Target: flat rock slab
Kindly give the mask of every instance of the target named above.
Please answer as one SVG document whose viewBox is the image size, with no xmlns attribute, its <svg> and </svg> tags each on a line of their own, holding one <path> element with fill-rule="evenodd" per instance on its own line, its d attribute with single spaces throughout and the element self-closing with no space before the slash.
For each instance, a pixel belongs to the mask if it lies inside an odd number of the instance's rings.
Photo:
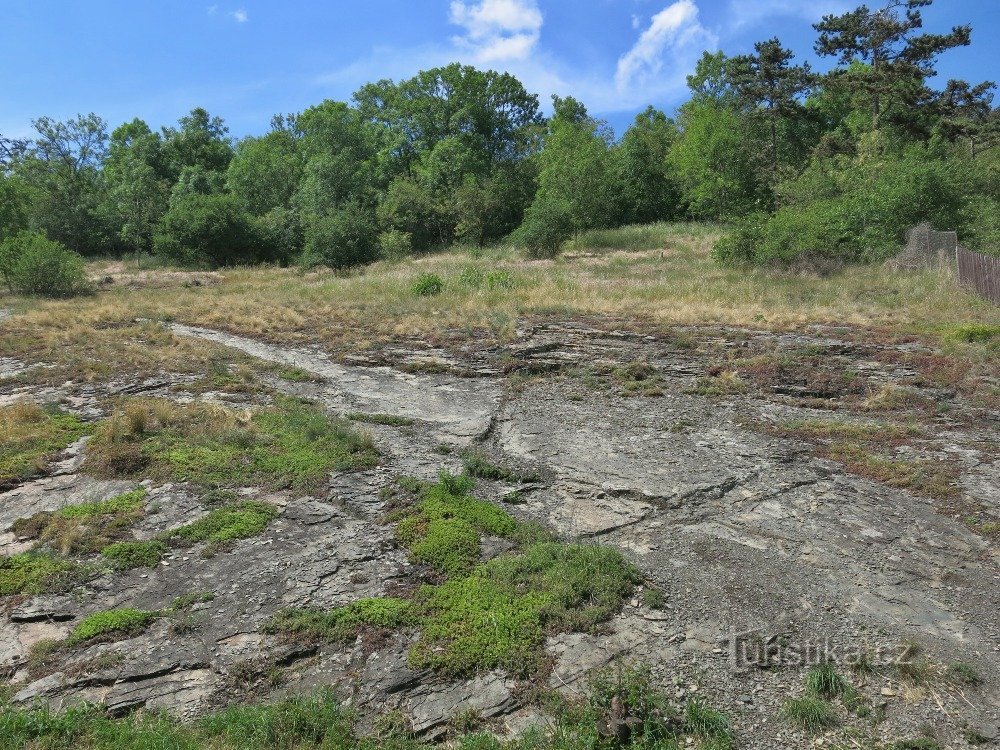
<svg viewBox="0 0 1000 750">
<path fill-rule="evenodd" d="M 500 387 L 495 380 L 462 378 L 446 375 L 413 375 L 386 367 L 344 366 L 331 361 L 325 354 L 275 346 L 247 338 L 213 330 L 171 323 L 170 330 L 177 334 L 202 338 L 240 351 L 265 361 L 296 367 L 325 379 L 330 383 L 321 396 L 324 402 L 344 413 L 352 411 L 395 415 L 432 423 L 443 436 L 468 441 L 486 432 L 499 402 Z"/>
</svg>

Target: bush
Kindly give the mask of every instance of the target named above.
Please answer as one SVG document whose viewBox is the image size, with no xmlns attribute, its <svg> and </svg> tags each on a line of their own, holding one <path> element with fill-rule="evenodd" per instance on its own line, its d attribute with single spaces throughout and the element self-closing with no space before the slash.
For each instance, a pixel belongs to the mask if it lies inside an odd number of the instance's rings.
<svg viewBox="0 0 1000 750">
<path fill-rule="evenodd" d="M 358 207 L 348 207 L 330 215 L 315 218 L 306 226 L 304 251 L 301 263 L 307 267 L 322 265 L 337 269 L 346 268 L 372 262 L 377 259 L 379 251 L 378 239 L 372 217 Z"/>
<path fill-rule="evenodd" d="M 169 209 L 162 219 L 153 244 L 157 253 L 184 265 L 200 265 L 221 266 L 255 262 L 260 259 L 262 243 L 259 229 L 251 216 L 235 196 L 192 192 L 173 196 Z"/>
<path fill-rule="evenodd" d="M 514 233 L 511 238 L 514 243 L 524 247 L 531 258 L 551 258 L 557 255 L 563 242 L 570 238 L 573 232 L 572 216 L 568 203 L 559 199 L 543 196 L 539 196 L 526 211 L 523 223 Z"/>
<path fill-rule="evenodd" d="M 444 283 L 439 275 L 431 273 L 422 273 L 416 280 L 412 287 L 413 293 L 418 296 L 435 296 L 441 293 L 444 288 Z"/>
<path fill-rule="evenodd" d="M 412 237 L 411 233 L 394 229 L 379 234 L 379 241 L 380 257 L 385 260 L 400 260 L 411 254 L 412 250 Z"/>
<path fill-rule="evenodd" d="M 85 289 L 84 261 L 81 256 L 57 242 L 51 241 L 39 233 L 23 231 L 0 242 L 0 273 L 11 290 L 19 293 L 55 297 L 64 297 L 79 293 Z"/>
</svg>

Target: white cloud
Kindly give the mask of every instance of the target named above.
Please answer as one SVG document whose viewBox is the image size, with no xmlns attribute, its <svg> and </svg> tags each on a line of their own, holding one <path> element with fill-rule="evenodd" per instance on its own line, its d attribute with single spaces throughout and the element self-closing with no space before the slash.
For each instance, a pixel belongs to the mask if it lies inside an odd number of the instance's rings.
<svg viewBox="0 0 1000 750">
<path fill-rule="evenodd" d="M 248 15 L 246 10 L 242 8 L 234 11 L 230 14 L 235 21 L 240 24 L 248 22 Z"/>
<path fill-rule="evenodd" d="M 450 22 L 465 29 L 465 36 L 452 37 L 456 46 L 470 53 L 476 62 L 488 62 L 526 59 L 536 47 L 543 23 L 543 17 L 534 0 L 482 0 L 477 3 L 466 3 L 459 0 L 453 0 L 450 7 Z"/>
<path fill-rule="evenodd" d="M 642 33 L 631 49 L 620 57 L 617 64 L 615 80 L 619 93 L 624 93 L 638 85 L 648 94 L 650 90 L 662 91 L 676 88 L 679 80 L 683 84 L 684 75 L 693 68 L 693 63 L 703 50 L 717 47 L 718 36 L 701 25 L 698 19 L 698 6 L 691 0 L 677 0 L 652 17 L 650 24 Z M 670 68 L 665 73 L 664 68 L 668 63 Z"/>
</svg>

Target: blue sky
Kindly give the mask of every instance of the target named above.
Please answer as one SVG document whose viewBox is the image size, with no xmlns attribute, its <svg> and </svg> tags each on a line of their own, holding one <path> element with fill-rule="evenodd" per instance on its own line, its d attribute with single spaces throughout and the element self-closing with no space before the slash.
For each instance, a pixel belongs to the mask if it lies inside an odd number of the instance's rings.
<svg viewBox="0 0 1000 750">
<path fill-rule="evenodd" d="M 777 35 L 803 58 L 812 60 L 813 22 L 826 12 L 840 12 L 857 4 L 843 0 L 331 0 L 300 0 L 88 0 L 0 0 L 4 28 L 0 45 L 0 132 L 13 136 L 31 135 L 30 120 L 42 114 L 62 118 L 94 110 L 113 126 L 138 115 L 155 127 L 172 122 L 196 105 L 225 118 L 235 136 L 264 132 L 274 112 L 297 112 L 326 98 L 347 99 L 360 84 L 383 77 L 400 79 L 428 67 L 457 61 L 514 73 L 547 104 L 551 93 L 575 95 L 620 131 L 649 103 L 670 111 L 685 98 L 684 78 L 703 49 L 720 48 L 733 55 L 749 50 L 755 41 Z M 924 12 L 926 30 L 945 31 L 957 22 L 973 24 L 973 46 L 947 53 L 939 64 L 940 78 L 1000 79 L 995 47 L 1000 27 L 1000 0 L 939 0 Z"/>
</svg>

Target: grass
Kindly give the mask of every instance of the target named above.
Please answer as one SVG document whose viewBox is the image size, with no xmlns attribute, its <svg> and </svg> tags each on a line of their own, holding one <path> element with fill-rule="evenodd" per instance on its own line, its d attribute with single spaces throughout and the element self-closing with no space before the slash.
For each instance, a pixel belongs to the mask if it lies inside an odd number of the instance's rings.
<svg viewBox="0 0 1000 750">
<path fill-rule="evenodd" d="M 63 554 L 89 554 L 99 551 L 121 538 L 142 515 L 147 492 L 141 487 L 102 501 L 68 505 L 53 511 L 43 511 L 14 522 L 12 529 L 18 536 L 35 539 Z"/>
<path fill-rule="evenodd" d="M 2 427 L 0 441 L 0 490 L 13 486 L 43 472 L 47 461 L 55 454 L 89 432 L 90 428 L 73 415 L 60 411 L 54 407 L 44 408 L 34 404 L 21 402 L 0 408 L 0 423 Z"/>
<path fill-rule="evenodd" d="M 115 637 L 120 638 L 141 633 L 160 615 L 156 612 L 126 608 L 99 612 L 86 617 L 76 625 L 67 638 L 67 644 L 76 645 L 102 637 Z"/>
<path fill-rule="evenodd" d="M 56 712 L 48 707 L 17 708 L 0 700 L 0 746 L 7 750 L 154 750 L 427 750 L 437 746 L 424 743 L 409 733 L 404 716 L 392 711 L 378 718 L 370 731 L 360 732 L 354 713 L 343 706 L 332 691 L 323 691 L 313 696 L 294 697 L 266 704 L 236 704 L 187 723 L 163 713 L 141 710 L 122 717 L 110 717 L 97 706 L 76 706 Z M 633 670 L 618 681 L 603 680 L 611 689 L 595 690 L 577 700 L 559 699 L 548 727 L 532 729 L 503 743 L 489 733 L 474 733 L 480 723 L 467 711 L 455 717 L 453 744 L 462 750 L 564 750 L 610 746 L 596 732 L 597 723 L 609 714 L 613 697 L 624 691 L 639 723 L 630 740 L 618 746 L 647 750 L 670 750 L 685 746 L 686 737 L 697 738 L 700 747 L 729 747 L 729 735 L 693 735 L 672 711 L 664 694 L 653 686 L 644 672 Z M 711 709 L 700 706 L 702 716 Z"/>
<path fill-rule="evenodd" d="M 512 472 L 491 462 L 486 453 L 480 450 L 471 449 L 462 453 L 462 461 L 464 472 L 473 477 L 492 480 L 504 480 L 513 478 Z"/>
<path fill-rule="evenodd" d="M 812 733 L 816 733 L 835 726 L 839 723 L 839 718 L 835 709 L 827 700 L 810 695 L 792 699 L 785 702 L 781 710 L 782 715 L 788 722 L 801 729 Z"/>
<path fill-rule="evenodd" d="M 44 552 L 27 552 L 7 557 L 0 557 L 0 596 L 23 594 L 32 595 L 64 592 L 84 577 L 86 570 L 75 563 Z"/>
<path fill-rule="evenodd" d="M 401 416 L 388 414 L 372 414 L 368 413 L 352 412 L 346 416 L 352 421 L 389 426 L 403 427 L 404 426 L 411 426 L 415 423 L 413 419 Z"/>
<path fill-rule="evenodd" d="M 184 287 L 185 272 L 159 276 L 135 284 L 116 284 L 92 296 L 69 301 L 3 297 L 3 306 L 17 310 L 0 331 L 0 350 L 27 362 L 45 362 L 53 367 L 36 369 L 31 376 L 54 385 L 70 378 L 95 381 L 125 371 L 140 377 L 170 371 L 204 374 L 213 350 L 207 343 L 172 334 L 155 321 L 173 320 L 291 344 L 314 343 L 336 352 L 358 351 L 406 335 L 439 342 L 457 331 L 473 332 L 488 343 L 506 339 L 532 320 L 556 313 L 565 316 L 606 315 L 641 321 L 664 330 L 679 324 L 726 324 L 783 329 L 818 323 L 888 328 L 945 337 L 957 324 L 1000 326 L 1000 309 L 958 287 L 952 278 L 935 272 L 902 272 L 879 266 L 850 267 L 830 276 L 718 267 L 708 255 L 719 231 L 705 225 L 667 224 L 655 226 L 654 252 L 604 253 L 596 257 L 574 257 L 571 251 L 555 261 L 526 261 L 511 249 L 497 248 L 475 258 L 464 252 L 446 252 L 395 263 L 378 263 L 347 275 L 322 271 L 303 274 L 294 269 L 244 268 L 220 271 L 211 287 Z M 500 294 L 488 294 L 459 280 L 470 266 L 483 272 L 506 270 L 514 282 Z M 423 273 L 435 273 L 447 284 L 444 293 L 429 298 L 412 294 L 413 282 Z M 622 230 L 603 237 L 582 235 L 573 246 L 629 245 Z M 105 271 L 99 262 L 88 269 L 95 276 Z M 957 341 L 963 347 L 985 347 Z"/>
<path fill-rule="evenodd" d="M 98 428 L 89 446 L 85 468 L 98 476 L 146 476 L 166 481 L 185 481 L 209 487 L 230 486 L 260 486 L 274 489 L 285 488 L 306 492 L 319 492 L 325 485 L 330 471 L 369 467 L 377 463 L 377 453 L 369 437 L 344 422 L 333 420 L 313 406 L 291 398 L 278 398 L 273 406 L 246 413 L 203 403 L 184 404 L 158 399 L 135 399 L 127 402 Z"/>
</svg>

